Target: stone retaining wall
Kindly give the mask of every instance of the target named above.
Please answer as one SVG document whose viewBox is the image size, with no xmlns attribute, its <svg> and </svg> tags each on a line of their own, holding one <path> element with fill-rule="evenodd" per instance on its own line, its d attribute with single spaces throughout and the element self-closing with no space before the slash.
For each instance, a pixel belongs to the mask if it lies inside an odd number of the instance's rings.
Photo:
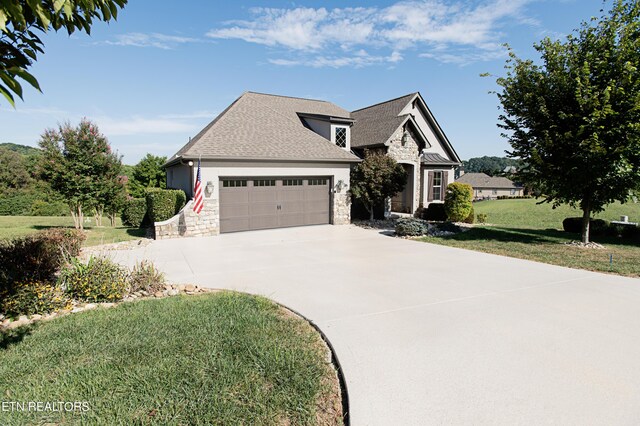
<svg viewBox="0 0 640 426">
<path fill-rule="evenodd" d="M 158 222 L 154 223 L 155 231 L 155 239 L 163 239 L 181 237 L 204 236 L 219 235 L 219 216 L 218 199 L 205 199 L 203 208 L 199 215 L 193 211 L 193 201 L 189 201 L 181 211 L 175 216 L 163 222 Z"/>
</svg>

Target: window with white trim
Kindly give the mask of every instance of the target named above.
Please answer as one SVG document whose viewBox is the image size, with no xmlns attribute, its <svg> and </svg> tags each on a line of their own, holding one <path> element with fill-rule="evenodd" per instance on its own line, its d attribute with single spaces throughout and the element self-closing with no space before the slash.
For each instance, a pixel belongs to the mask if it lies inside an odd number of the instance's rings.
<svg viewBox="0 0 640 426">
<path fill-rule="evenodd" d="M 433 174 L 433 200 L 441 200 L 442 198 L 442 171 L 434 171 Z"/>
<path fill-rule="evenodd" d="M 345 127 L 337 127 L 336 125 L 335 130 L 335 143 L 338 147 L 345 148 L 347 147 L 347 128 Z"/>
</svg>

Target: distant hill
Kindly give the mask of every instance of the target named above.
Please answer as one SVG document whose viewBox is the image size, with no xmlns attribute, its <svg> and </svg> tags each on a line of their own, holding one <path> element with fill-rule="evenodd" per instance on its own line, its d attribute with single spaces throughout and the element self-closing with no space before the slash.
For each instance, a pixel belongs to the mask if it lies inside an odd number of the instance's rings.
<svg viewBox="0 0 640 426">
<path fill-rule="evenodd" d="M 17 144 L 11 143 L 0 143 L 0 148 L 4 148 L 24 155 L 29 156 L 39 153 L 40 149 L 35 147 Z"/>
</svg>

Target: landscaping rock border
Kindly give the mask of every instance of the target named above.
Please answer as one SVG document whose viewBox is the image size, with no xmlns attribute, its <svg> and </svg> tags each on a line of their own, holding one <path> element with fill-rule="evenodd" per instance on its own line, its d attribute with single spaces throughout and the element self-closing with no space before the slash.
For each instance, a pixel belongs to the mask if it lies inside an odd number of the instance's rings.
<svg viewBox="0 0 640 426">
<path fill-rule="evenodd" d="M 165 284 L 163 290 L 152 293 L 145 291 L 137 291 L 124 297 L 120 302 L 103 302 L 89 303 L 72 301 L 69 308 L 42 315 L 36 314 L 29 316 L 23 315 L 15 319 L 1 317 L 0 331 L 13 329 L 40 321 L 47 321 L 59 317 L 74 313 L 95 309 L 99 307 L 106 308 L 110 308 L 122 303 L 132 302 L 137 300 L 169 297 L 181 295 L 193 295 L 219 292 L 219 289 L 215 289 L 203 288 L 193 284 Z"/>
</svg>

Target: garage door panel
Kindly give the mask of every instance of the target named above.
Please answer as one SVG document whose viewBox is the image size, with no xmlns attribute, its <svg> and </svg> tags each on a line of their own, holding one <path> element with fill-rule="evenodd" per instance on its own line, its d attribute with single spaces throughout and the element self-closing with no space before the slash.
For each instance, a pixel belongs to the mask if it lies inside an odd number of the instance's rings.
<svg viewBox="0 0 640 426">
<path fill-rule="evenodd" d="M 223 185 L 224 179 L 220 180 L 220 218 L 221 232 L 226 232 L 296 226 L 322 224 L 330 223 L 330 203 L 329 178 L 313 178 L 297 177 L 293 178 L 229 178 L 230 182 L 246 182 L 246 186 L 239 186 L 231 187 Z"/>
<path fill-rule="evenodd" d="M 274 187 L 267 187 L 265 188 L 252 188 L 250 196 L 249 202 L 253 203 L 256 202 L 270 202 L 275 203 L 278 201 L 277 192 Z"/>
<path fill-rule="evenodd" d="M 284 227 L 299 226 L 306 225 L 305 220 L 305 214 L 302 212 L 297 213 L 293 212 L 294 213 L 283 213 L 279 215 L 279 227 Z"/>
<path fill-rule="evenodd" d="M 274 215 L 258 215 L 250 217 L 249 229 L 253 230 L 264 229 L 276 228 L 279 226 L 278 221 L 278 217 Z"/>
<path fill-rule="evenodd" d="M 326 213 L 309 213 L 305 214 L 305 218 L 304 220 L 306 224 L 313 225 L 320 224 L 324 224 L 328 223 L 328 212 Z"/>
<path fill-rule="evenodd" d="M 304 201 L 305 197 L 304 187 L 298 187 L 294 189 L 281 189 L 278 194 L 278 201 Z"/>
<path fill-rule="evenodd" d="M 236 217 L 228 219 L 221 219 L 220 222 L 221 229 L 224 232 L 231 232 L 242 231 L 250 229 L 249 226 L 249 216 L 245 217 Z"/>
<path fill-rule="evenodd" d="M 249 214 L 250 216 L 259 215 L 271 215 L 276 216 L 277 212 L 277 203 L 267 202 L 269 203 L 260 202 L 248 204 Z"/>
<path fill-rule="evenodd" d="M 228 204 L 221 206 L 220 211 L 221 218 L 230 218 L 234 216 L 248 216 L 250 213 L 249 204 L 245 203 L 246 204 Z"/>
</svg>

